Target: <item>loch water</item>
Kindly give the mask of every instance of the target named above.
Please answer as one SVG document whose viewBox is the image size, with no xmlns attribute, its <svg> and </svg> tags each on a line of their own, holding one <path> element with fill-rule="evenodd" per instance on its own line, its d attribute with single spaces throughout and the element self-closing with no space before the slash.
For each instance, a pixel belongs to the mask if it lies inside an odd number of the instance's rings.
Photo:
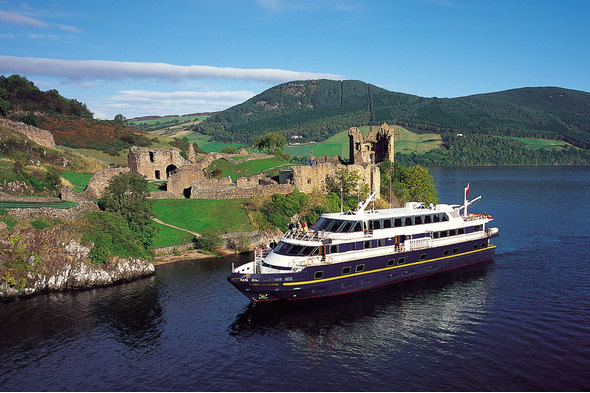
<svg viewBox="0 0 590 393">
<path fill-rule="evenodd" d="M 499 230 L 495 261 L 356 294 L 313 300 L 253 305 L 225 280 L 232 263 L 241 264 L 250 258 L 246 256 L 191 261 L 159 266 L 154 277 L 112 287 L 79 292 L 55 293 L 0 304 L 0 391 L 467 391 L 590 391 L 590 167 L 553 167 L 547 168 L 432 168 L 441 201 L 461 204 L 465 185 L 469 182 L 473 196 L 484 196 L 471 210 L 492 215 Z"/>
</svg>

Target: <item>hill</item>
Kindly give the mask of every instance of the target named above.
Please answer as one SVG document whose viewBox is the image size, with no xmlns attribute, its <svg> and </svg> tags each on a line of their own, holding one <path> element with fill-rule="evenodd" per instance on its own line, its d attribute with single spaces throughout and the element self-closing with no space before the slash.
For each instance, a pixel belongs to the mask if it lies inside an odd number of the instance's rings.
<svg viewBox="0 0 590 393">
<path fill-rule="evenodd" d="M 145 145 L 149 143 L 143 132 L 127 126 L 121 122 L 113 121 L 96 120 L 84 104 L 74 99 L 68 99 L 61 96 L 56 90 L 42 91 L 37 88 L 34 83 L 21 76 L 15 75 L 7 77 L 0 75 L 0 115 L 18 121 L 44 129 L 52 133 L 58 145 L 76 148 L 89 148 L 101 150 L 114 154 L 124 148 L 133 145 Z"/>
<path fill-rule="evenodd" d="M 278 131 L 288 136 L 301 135 L 303 141 L 323 140 L 349 127 L 362 125 L 397 124 L 415 132 L 479 134 L 563 140 L 581 148 L 590 148 L 590 93 L 554 87 L 525 88 L 456 98 L 427 98 L 390 91 L 359 81 L 310 80 L 284 83 L 267 90 L 243 103 L 211 116 L 195 127 L 196 132 L 207 134 L 220 141 L 250 142 L 257 136 L 273 131 Z"/>
</svg>

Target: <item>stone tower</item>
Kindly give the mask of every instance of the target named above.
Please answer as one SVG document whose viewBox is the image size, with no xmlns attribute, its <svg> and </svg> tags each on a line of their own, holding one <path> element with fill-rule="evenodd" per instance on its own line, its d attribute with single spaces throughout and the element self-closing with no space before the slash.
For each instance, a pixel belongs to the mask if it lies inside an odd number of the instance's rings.
<svg viewBox="0 0 590 393">
<path fill-rule="evenodd" d="M 376 127 L 372 127 L 368 136 L 363 137 L 360 131 L 356 126 L 349 129 L 349 154 L 350 164 L 357 164 L 361 165 L 370 164 L 376 164 L 388 159 L 393 163 L 394 161 L 394 128 L 388 125 L 384 122 L 382 126 Z"/>
</svg>

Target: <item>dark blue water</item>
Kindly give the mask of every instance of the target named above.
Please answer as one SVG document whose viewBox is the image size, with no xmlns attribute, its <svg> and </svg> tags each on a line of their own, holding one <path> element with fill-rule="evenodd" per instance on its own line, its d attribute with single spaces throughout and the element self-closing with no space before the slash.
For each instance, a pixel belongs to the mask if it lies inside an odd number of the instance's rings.
<svg viewBox="0 0 590 393">
<path fill-rule="evenodd" d="M 472 210 L 492 214 L 500 231 L 495 262 L 357 294 L 301 302 L 264 304 L 254 307 L 225 280 L 232 262 L 241 263 L 235 258 L 192 261 L 158 267 L 155 277 L 119 286 L 76 293 L 50 294 L 0 305 L 0 390 L 21 391 L 41 390 L 242 391 L 380 391 L 384 390 L 411 391 L 498 391 L 569 391 L 590 390 L 590 213 L 590 168 L 477 168 L 471 169 L 433 169 L 442 201 L 461 204 L 464 184 L 471 182 L 472 197 L 482 194 L 483 198 Z"/>
</svg>

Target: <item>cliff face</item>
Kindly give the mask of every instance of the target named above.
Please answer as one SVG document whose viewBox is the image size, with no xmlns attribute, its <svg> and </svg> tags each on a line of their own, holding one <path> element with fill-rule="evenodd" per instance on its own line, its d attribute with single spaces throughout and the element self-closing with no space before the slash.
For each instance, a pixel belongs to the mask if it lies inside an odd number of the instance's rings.
<svg viewBox="0 0 590 393">
<path fill-rule="evenodd" d="M 112 257 L 107 264 L 93 264 L 88 257 L 91 247 L 82 244 L 80 234 L 70 233 L 62 226 L 39 229 L 29 229 L 9 230 L 3 225 L 0 230 L 0 298 L 6 299 L 51 291 L 75 289 L 84 289 L 112 284 L 155 274 L 154 265 L 147 261 L 135 258 L 124 258 Z"/>
</svg>

